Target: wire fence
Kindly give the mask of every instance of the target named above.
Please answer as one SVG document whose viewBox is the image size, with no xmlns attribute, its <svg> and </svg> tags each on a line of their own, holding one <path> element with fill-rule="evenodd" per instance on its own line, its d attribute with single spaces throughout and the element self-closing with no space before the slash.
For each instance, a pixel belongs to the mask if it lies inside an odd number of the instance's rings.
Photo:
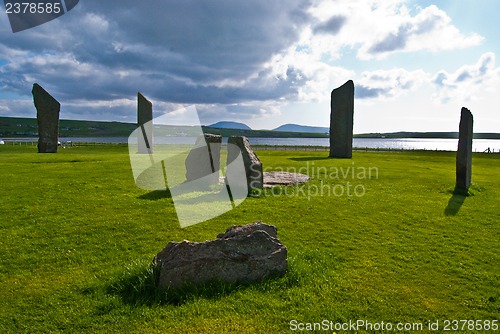
<svg viewBox="0 0 500 334">
<path fill-rule="evenodd" d="M 79 141 L 75 142 L 71 141 L 64 141 L 59 144 L 60 147 L 71 147 L 90 146 L 113 145 L 120 146 L 124 146 L 128 145 L 127 143 L 97 142 L 85 142 Z M 27 140 L 15 140 L 5 139 L 1 141 L 0 140 L 0 144 L 12 146 L 37 146 L 39 141 Z"/>
<path fill-rule="evenodd" d="M 329 151 L 330 148 L 326 146 L 303 146 L 297 145 L 293 146 L 273 145 L 251 145 L 256 150 L 264 150 L 287 151 Z M 446 150 L 433 149 L 419 148 L 390 148 L 368 147 L 353 147 L 353 151 L 364 152 L 390 152 L 413 151 L 448 151 Z M 492 151 L 483 153 L 500 153 L 500 148 L 498 152 Z M 478 152 L 475 149 L 474 152 Z"/>
<path fill-rule="evenodd" d="M 274 151 L 315 151 L 322 152 L 329 151 L 329 147 L 325 146 L 306 146 L 296 145 L 292 146 L 286 145 L 252 145 L 253 149 L 267 151 L 265 150 Z M 443 151 L 438 149 L 412 148 L 391 148 L 357 147 L 353 147 L 353 151 L 372 152 L 390 152 L 413 151 Z M 62 148 L 69 147 L 96 146 L 106 145 L 121 146 L 125 146 L 128 144 L 118 142 L 114 143 L 110 142 L 102 142 L 94 141 L 90 142 L 80 141 L 64 141 L 59 144 Z M 37 140 L 27 140 L 5 139 L 0 141 L 0 144 L 15 146 L 37 146 Z M 500 153 L 500 150 L 491 149 L 491 150 L 480 151 L 474 150 L 475 153 Z"/>
</svg>

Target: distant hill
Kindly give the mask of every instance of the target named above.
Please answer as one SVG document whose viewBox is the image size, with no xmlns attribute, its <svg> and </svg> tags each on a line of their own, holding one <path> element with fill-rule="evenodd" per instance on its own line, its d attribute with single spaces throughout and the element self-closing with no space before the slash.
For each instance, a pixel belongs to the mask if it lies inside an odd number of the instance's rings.
<svg viewBox="0 0 500 334">
<path fill-rule="evenodd" d="M 221 135 L 225 137 L 234 136 L 260 137 L 267 138 L 328 138 L 328 128 L 305 126 L 294 124 L 286 124 L 274 130 L 252 130 L 244 124 L 235 122 L 218 122 L 209 127 L 202 126 L 203 132 Z M 137 128 L 137 124 L 133 123 L 101 121 L 60 120 L 59 127 L 59 137 L 127 137 Z M 38 137 L 38 126 L 36 118 L 0 117 L 0 138 L 33 137 Z M 355 134 L 354 138 L 458 138 L 458 132 L 396 132 L 392 133 L 375 133 Z M 187 126 L 158 125 L 154 128 L 162 127 L 162 135 L 179 136 L 197 136 L 199 132 L 199 127 Z M 500 133 L 474 133 L 474 139 L 500 139 Z M 236 126 L 245 128 L 234 128 Z"/>
<path fill-rule="evenodd" d="M 306 126 L 295 124 L 284 124 L 286 125 L 281 125 L 280 127 L 273 129 L 274 131 L 287 132 L 292 132 L 311 133 L 329 133 L 329 129 L 328 127 L 324 127 Z"/>
<path fill-rule="evenodd" d="M 121 122 L 91 121 L 69 120 L 60 120 L 59 125 L 59 135 L 62 137 L 108 137 L 129 136 L 132 131 L 134 131 L 137 126 L 136 124 Z M 0 117 L 0 137 L 33 137 L 38 136 L 38 124 L 36 118 L 22 118 Z"/>
<path fill-rule="evenodd" d="M 245 124 L 237 122 L 227 121 L 222 121 L 206 126 L 212 128 L 227 129 L 231 129 L 248 130 L 252 130 L 250 127 Z"/>
</svg>

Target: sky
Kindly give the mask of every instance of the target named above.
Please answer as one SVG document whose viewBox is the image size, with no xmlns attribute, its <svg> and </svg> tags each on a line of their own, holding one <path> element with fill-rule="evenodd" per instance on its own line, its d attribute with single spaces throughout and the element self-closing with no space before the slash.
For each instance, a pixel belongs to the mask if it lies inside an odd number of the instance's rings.
<svg viewBox="0 0 500 334">
<path fill-rule="evenodd" d="M 479 0 L 420 1 L 414 0 L 211 0 L 113 1 L 83 0 L 72 10 L 51 22 L 13 34 L 4 7 L 0 4 L 0 116 L 36 118 L 31 92 L 33 83 L 38 83 L 61 103 L 61 119 L 93 120 L 136 122 L 138 90 L 153 102 L 154 118 L 168 113 L 173 118 L 178 117 L 181 109 L 195 105 L 203 125 L 228 120 L 242 122 L 255 129 L 271 129 L 287 123 L 328 127 L 330 119 L 330 92 L 352 78 L 355 84 L 354 133 L 409 131 L 458 131 L 461 106 L 469 108 L 474 114 L 474 132 L 500 132 L 500 66 L 496 59 L 500 52 L 497 15 L 500 11 L 500 0 Z"/>
</svg>

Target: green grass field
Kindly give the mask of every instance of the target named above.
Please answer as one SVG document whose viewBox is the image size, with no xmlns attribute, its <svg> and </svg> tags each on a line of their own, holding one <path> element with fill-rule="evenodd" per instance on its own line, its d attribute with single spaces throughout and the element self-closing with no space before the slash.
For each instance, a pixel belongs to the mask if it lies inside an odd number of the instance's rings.
<svg viewBox="0 0 500 334">
<path fill-rule="evenodd" d="M 327 159 L 326 152 L 257 151 L 266 170 L 293 169 L 307 171 L 314 179 L 302 187 L 269 189 L 261 198 L 249 198 L 234 210 L 210 221 L 183 229 L 179 227 L 171 198 L 164 192 L 149 192 L 135 187 L 126 146 L 75 147 L 63 149 L 57 154 L 36 154 L 36 147 L 17 147 L 2 145 L 0 149 L 0 333 L 93 333 L 97 332 L 152 333 L 226 333 L 242 332 L 273 333 L 290 332 L 292 319 L 304 324 L 327 320 L 340 323 L 363 319 L 376 323 L 422 323 L 425 329 L 428 323 L 439 320 L 442 332 L 445 320 L 500 320 L 500 155 L 474 154 L 472 196 L 464 197 L 453 195 L 455 176 L 455 154 L 451 152 L 419 152 L 355 153 L 352 160 Z M 173 294 L 154 290 L 151 259 L 170 241 L 201 241 L 212 239 L 232 225 L 259 221 L 278 226 L 278 237 L 288 247 L 289 271 L 286 276 L 247 286 L 209 286 Z"/>
</svg>

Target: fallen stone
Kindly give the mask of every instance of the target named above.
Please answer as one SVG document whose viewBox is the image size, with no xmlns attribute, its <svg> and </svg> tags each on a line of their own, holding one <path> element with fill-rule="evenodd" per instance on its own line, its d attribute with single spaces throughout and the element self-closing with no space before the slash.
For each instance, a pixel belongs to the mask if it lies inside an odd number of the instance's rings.
<svg viewBox="0 0 500 334">
<path fill-rule="evenodd" d="M 264 188 L 270 188 L 278 185 L 291 186 L 308 182 L 311 178 L 307 175 L 299 173 L 283 172 L 264 172 Z"/>
<path fill-rule="evenodd" d="M 33 86 L 32 93 L 35 107 L 37 111 L 38 131 L 39 135 L 38 146 L 38 153 L 56 153 L 58 148 L 59 124 L 60 103 L 39 85 L 36 82 Z"/>
<path fill-rule="evenodd" d="M 225 233 L 222 233 L 217 236 L 217 239 L 226 239 L 234 237 L 238 235 L 248 235 L 256 231 L 262 230 L 268 233 L 272 238 L 277 238 L 277 228 L 274 226 L 265 224 L 261 222 L 254 222 L 254 223 L 241 226 L 234 225 L 234 226 L 228 228 Z"/>
<path fill-rule="evenodd" d="M 245 169 L 246 179 L 246 183 L 249 195 L 260 194 L 263 188 L 263 169 L 262 164 L 258 157 L 253 151 L 247 138 L 243 136 L 231 136 L 228 140 L 228 144 L 233 144 L 228 146 L 227 166 L 233 161 L 234 161 L 240 152 L 241 152 Z"/>
<path fill-rule="evenodd" d="M 221 282 L 233 284 L 246 284 L 261 281 L 269 277 L 285 275 L 287 268 L 287 249 L 277 238 L 277 231 L 276 227 L 257 222 L 243 226 L 234 226 L 230 228 L 223 234 L 218 235 L 216 239 L 203 242 L 171 242 L 153 258 L 153 265 L 159 266 L 159 276 L 157 286 L 163 289 L 176 289 L 187 285 L 214 282 Z"/>
</svg>

